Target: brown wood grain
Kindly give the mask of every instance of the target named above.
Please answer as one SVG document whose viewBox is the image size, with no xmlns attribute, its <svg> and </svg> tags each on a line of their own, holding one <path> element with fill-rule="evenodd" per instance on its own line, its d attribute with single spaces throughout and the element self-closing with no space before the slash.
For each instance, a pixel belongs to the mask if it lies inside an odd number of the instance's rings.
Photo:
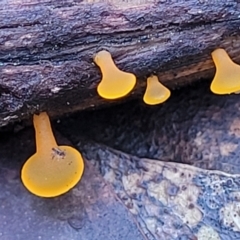
<svg viewBox="0 0 240 240">
<path fill-rule="evenodd" d="M 158 75 L 162 82 L 172 89 L 190 82 L 213 77 L 214 69 L 210 54 L 215 48 L 224 47 L 236 62 L 240 62 L 240 4 L 238 0 L 213 1 L 195 0 L 184 1 L 174 0 L 170 1 L 164 0 L 105 1 L 49 0 L 1 0 L 0 5 L 0 127 L 16 120 L 27 118 L 37 111 L 47 110 L 51 116 L 58 115 L 88 108 L 94 108 L 101 105 L 107 105 L 113 103 L 102 99 L 97 95 L 96 88 L 101 76 L 99 69 L 93 64 L 93 56 L 100 50 L 105 49 L 111 52 L 116 63 L 121 69 L 132 72 L 138 76 L 138 83 L 131 97 L 141 97 L 145 84 L 146 77 L 154 73 Z"/>
</svg>

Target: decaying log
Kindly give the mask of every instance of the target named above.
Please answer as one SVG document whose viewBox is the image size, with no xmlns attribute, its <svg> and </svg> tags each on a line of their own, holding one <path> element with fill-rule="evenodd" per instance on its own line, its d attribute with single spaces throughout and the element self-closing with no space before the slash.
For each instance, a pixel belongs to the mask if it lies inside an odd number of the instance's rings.
<svg viewBox="0 0 240 240">
<path fill-rule="evenodd" d="M 124 1 L 112 0 L 106 1 L 82 0 L 1 0 L 0 6 L 0 127 L 16 120 L 26 118 L 35 112 L 46 110 L 52 115 L 57 115 L 109 103 L 98 96 L 96 92 L 96 87 L 100 79 L 100 71 L 93 63 L 93 57 L 96 52 L 103 49 L 110 50 L 119 68 L 135 73 L 139 80 L 133 96 L 140 96 L 144 88 L 146 77 L 153 73 L 158 74 L 162 82 L 171 88 L 196 80 L 213 77 L 214 67 L 210 55 L 211 51 L 218 47 L 224 47 L 236 62 L 240 62 L 240 2 L 236 0 L 213 1 L 183 0 L 142 0 Z"/>
</svg>

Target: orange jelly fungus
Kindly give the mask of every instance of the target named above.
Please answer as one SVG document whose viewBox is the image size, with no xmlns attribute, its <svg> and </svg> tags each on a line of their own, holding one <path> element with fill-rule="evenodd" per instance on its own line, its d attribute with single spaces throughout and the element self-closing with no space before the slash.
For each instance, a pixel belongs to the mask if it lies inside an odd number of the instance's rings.
<svg viewBox="0 0 240 240">
<path fill-rule="evenodd" d="M 170 90 L 160 83 L 157 77 L 158 76 L 150 76 L 147 80 L 147 86 L 143 99 L 146 104 L 150 105 L 154 105 L 159 104 L 164 102 L 169 98 L 171 94 Z"/>
<path fill-rule="evenodd" d="M 232 61 L 225 50 L 223 49 L 216 49 L 216 50 L 212 52 L 212 57 L 216 67 L 216 72 L 213 80 L 210 87 L 211 91 L 216 94 L 225 94 L 238 93 L 240 90 L 240 66 Z"/>
<path fill-rule="evenodd" d="M 109 99 L 117 99 L 126 96 L 134 87 L 136 83 L 136 78 L 134 74 L 122 71 L 118 69 L 112 59 L 111 54 L 107 51 L 104 50 L 97 53 L 94 59 L 94 62 L 100 67 L 102 74 L 102 79 L 97 88 L 98 93 L 102 98 Z"/>
<path fill-rule="evenodd" d="M 46 112 L 44 112 L 38 115 L 34 115 L 33 119 L 35 131 L 36 145 L 36 153 L 27 160 L 22 169 L 21 174 L 22 182 L 29 191 L 34 194 L 41 197 L 54 197 L 63 194 L 75 186 L 81 178 L 84 168 L 84 163 L 81 154 L 75 149 L 69 146 L 58 146 L 52 132 L 49 118 Z"/>
</svg>

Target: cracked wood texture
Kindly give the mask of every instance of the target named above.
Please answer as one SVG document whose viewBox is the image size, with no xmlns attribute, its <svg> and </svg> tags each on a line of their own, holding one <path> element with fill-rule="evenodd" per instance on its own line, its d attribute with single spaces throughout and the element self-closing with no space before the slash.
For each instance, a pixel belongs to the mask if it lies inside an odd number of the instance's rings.
<svg viewBox="0 0 240 240">
<path fill-rule="evenodd" d="M 116 63 L 121 69 L 132 72 L 138 76 L 138 83 L 131 97 L 125 98 L 142 97 L 146 77 L 153 73 L 157 74 L 163 83 L 172 88 L 197 80 L 214 77 L 214 67 L 210 54 L 215 48 L 224 47 L 236 62 L 240 62 L 240 43 L 239 39 L 240 31 L 240 2 L 236 0 L 213 1 L 195 0 L 184 1 L 180 0 L 146 0 L 122 1 L 112 0 L 106 1 L 82 0 L 0 0 L 0 126 L 4 126 L 11 122 L 30 117 L 33 113 L 46 110 L 52 116 L 89 108 L 95 108 L 101 105 L 107 105 L 113 103 L 102 99 L 97 94 L 96 89 L 101 77 L 100 71 L 93 63 L 93 56 L 100 50 L 105 49 L 111 52 Z"/>
</svg>

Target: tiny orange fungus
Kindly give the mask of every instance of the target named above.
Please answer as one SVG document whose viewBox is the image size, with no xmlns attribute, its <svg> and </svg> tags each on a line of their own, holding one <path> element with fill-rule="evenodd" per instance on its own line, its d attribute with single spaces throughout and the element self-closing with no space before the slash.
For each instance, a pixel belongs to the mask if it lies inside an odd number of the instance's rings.
<svg viewBox="0 0 240 240">
<path fill-rule="evenodd" d="M 104 50 L 97 53 L 94 59 L 94 62 L 98 65 L 101 70 L 102 74 L 102 79 L 97 88 L 98 94 L 103 98 L 111 100 L 121 98 L 129 94 L 134 87 L 136 83 L 136 77 L 134 74 L 122 71 L 118 69 L 112 59 L 111 54 L 107 51 Z"/>
<path fill-rule="evenodd" d="M 170 97 L 171 93 L 169 89 L 165 87 L 162 83 L 160 83 L 157 77 L 157 76 L 152 75 L 154 76 L 150 76 L 147 80 L 147 86 L 143 99 L 145 103 L 149 105 L 153 105 L 160 104 L 164 102 Z"/>
<path fill-rule="evenodd" d="M 84 163 L 81 154 L 75 149 L 69 146 L 58 146 L 55 139 L 54 135 L 53 135 L 49 118 L 46 112 L 44 112 L 33 116 L 33 121 L 35 130 L 36 146 L 36 153 L 29 158 L 25 163 L 22 169 L 21 174 L 22 181 L 25 187 L 32 193 L 41 197 L 54 197 L 63 194 L 75 186 L 81 178 L 84 168 Z"/>
<path fill-rule="evenodd" d="M 238 93 L 240 90 L 240 66 L 232 61 L 228 54 L 227 53 L 224 49 L 219 48 L 212 52 L 212 57 L 216 67 L 216 72 L 213 80 L 211 84 L 210 88 L 213 93 L 221 95 L 224 94 Z"/>
</svg>

